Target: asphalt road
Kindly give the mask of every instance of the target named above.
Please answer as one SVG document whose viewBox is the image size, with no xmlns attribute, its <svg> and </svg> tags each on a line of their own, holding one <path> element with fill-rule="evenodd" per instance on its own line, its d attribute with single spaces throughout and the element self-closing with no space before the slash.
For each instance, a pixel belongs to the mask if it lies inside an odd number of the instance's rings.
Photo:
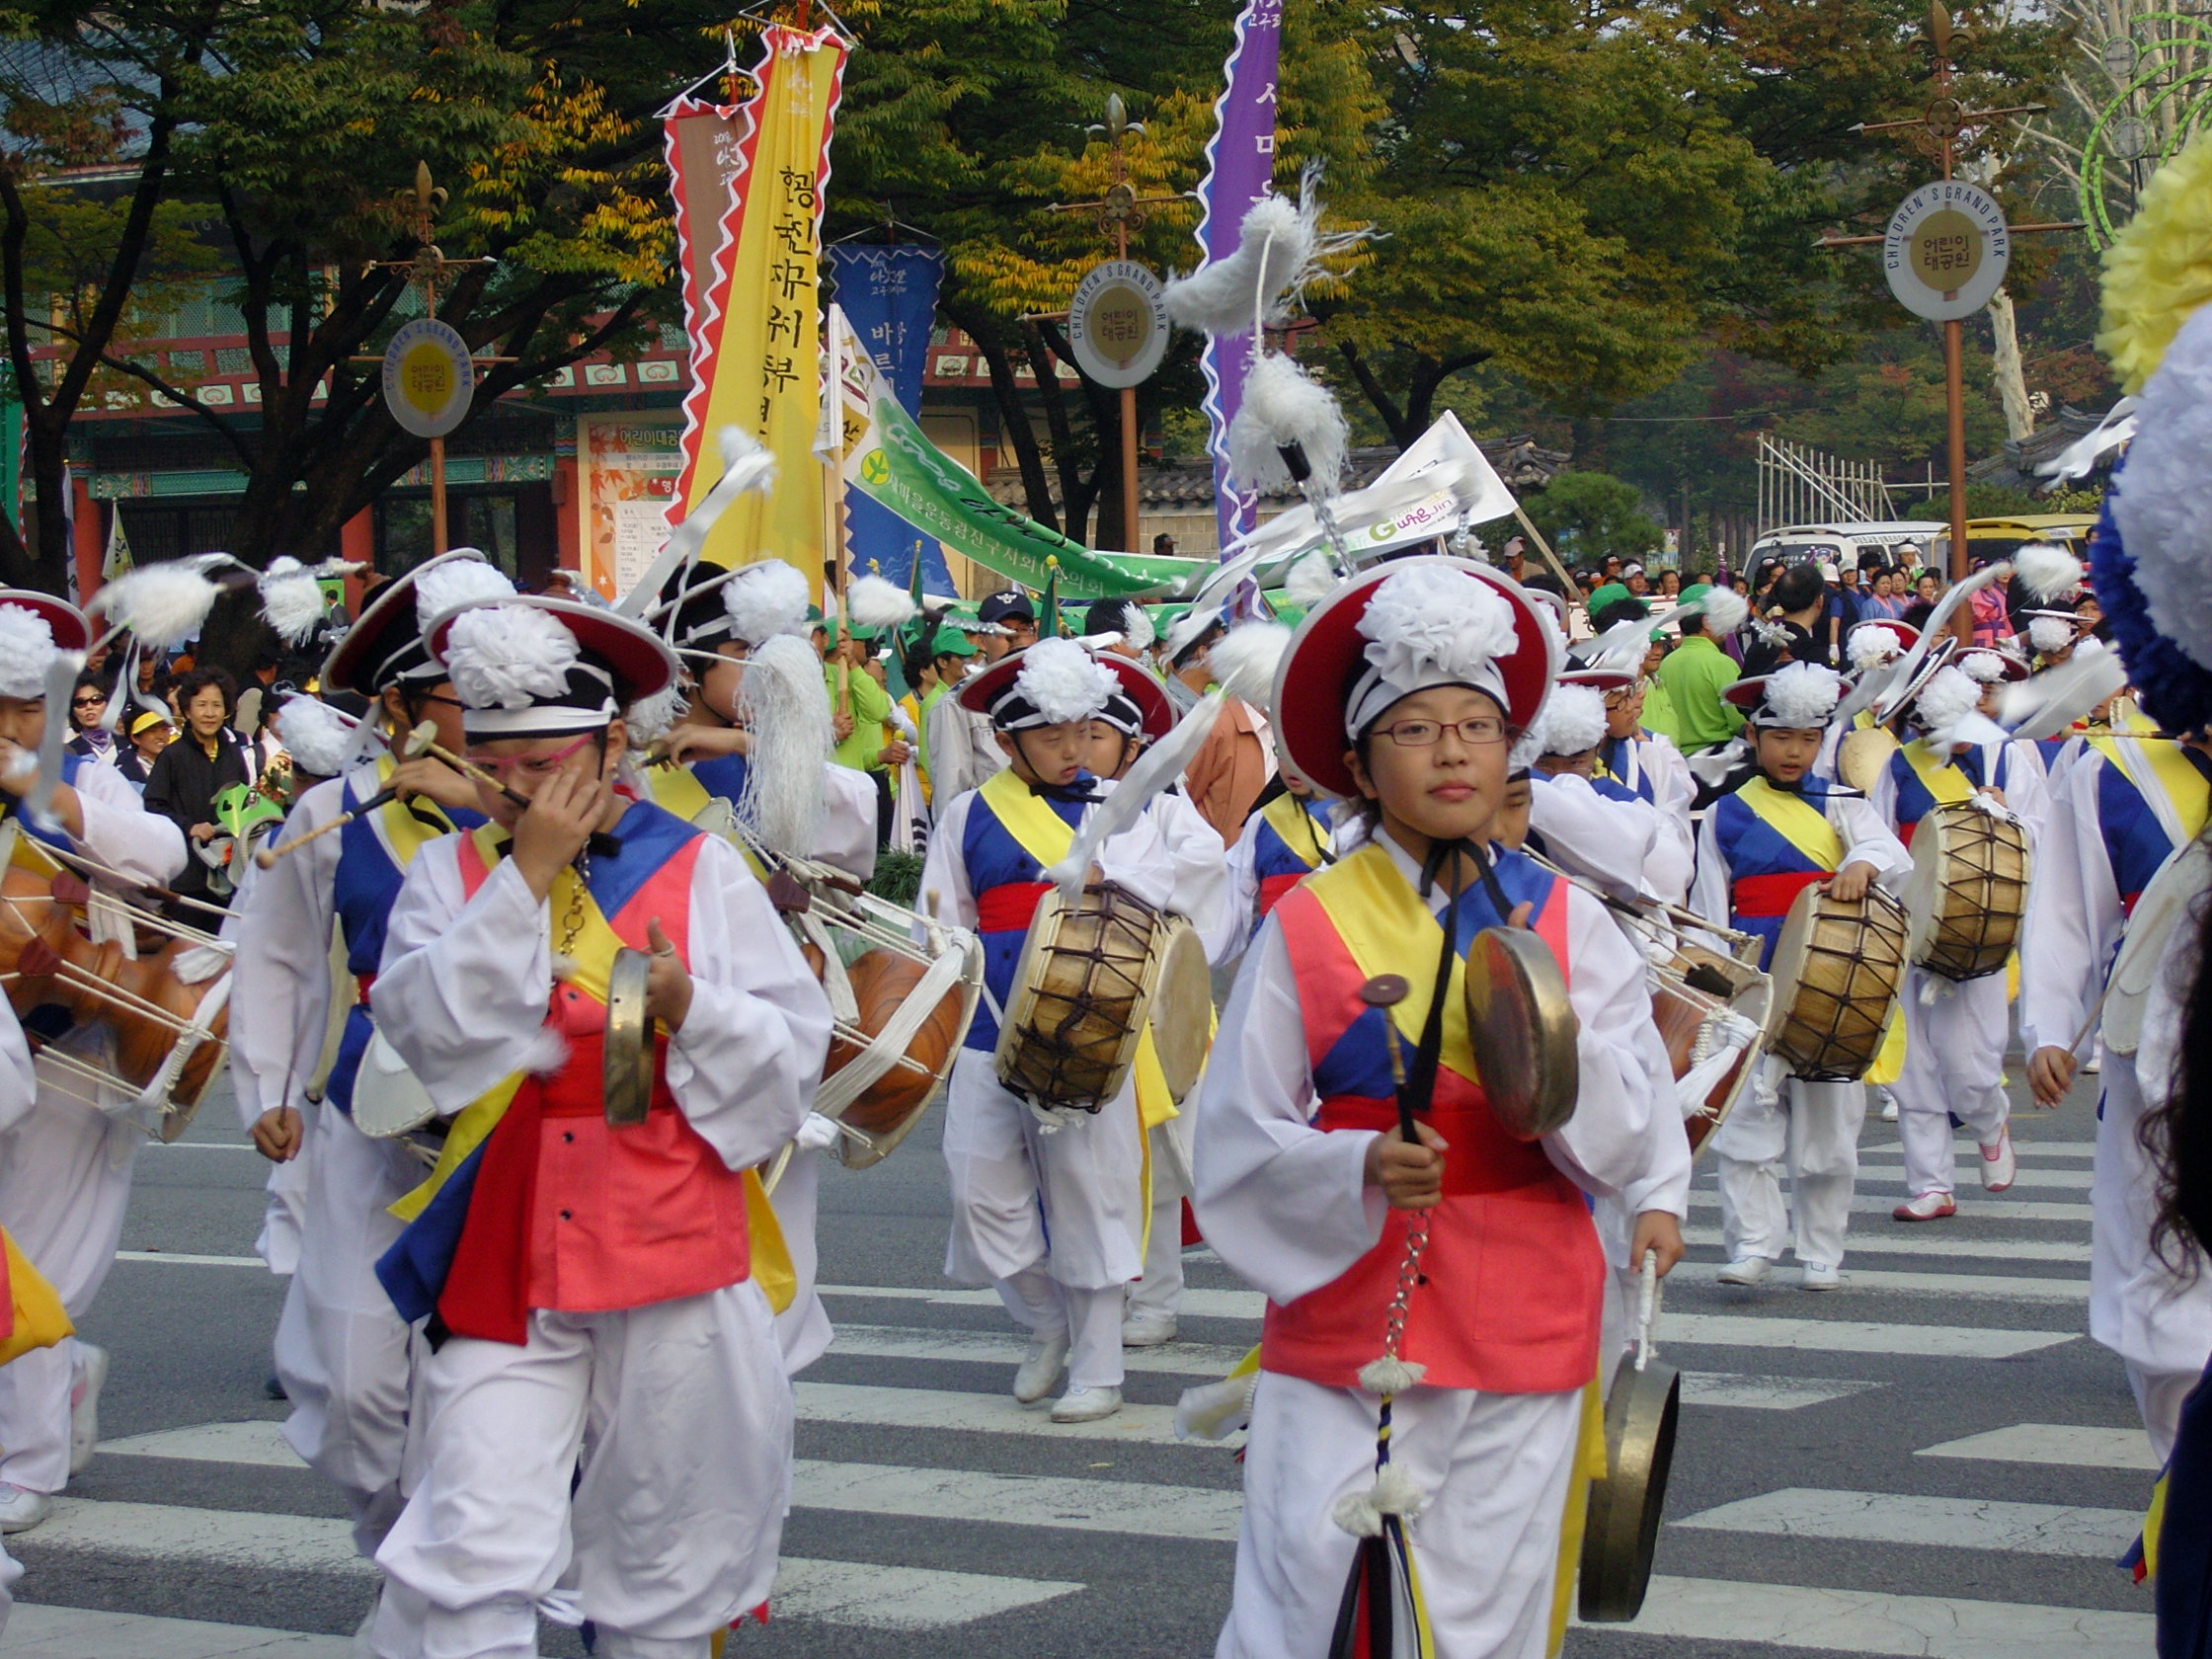
<svg viewBox="0 0 2212 1659">
<path fill-rule="evenodd" d="M 2021 1182 L 2000 1198 L 1967 1188 L 1956 1221 L 1909 1228 L 1886 1216 L 1900 1193 L 1894 1129 L 1868 1122 L 1849 1286 L 1824 1297 L 1801 1293 L 1787 1264 L 1756 1292 L 1715 1286 L 1717 1217 L 1709 1172 L 1698 1182 L 1691 1258 L 1667 1289 L 1660 1346 L 1690 1381 L 1652 1596 L 1636 1624 L 1573 1630 L 1573 1659 L 1752 1659 L 1753 1655 L 1930 1654 L 1948 1659 L 2136 1659 L 2151 1652 L 2149 1597 L 2111 1562 L 2132 1537 L 2153 1473 L 2118 1362 L 2085 1338 L 2093 1077 L 2060 1112 L 2020 1121 Z M 801 1379 L 798 1493 L 772 1623 L 733 1637 L 732 1655 L 1186 1659 L 1210 1653 L 1229 1591 L 1239 1471 L 1230 1449 L 1175 1444 L 1164 1417 L 1183 1387 L 1216 1378 L 1256 1336 L 1255 1303 L 1217 1262 L 1194 1253 L 1182 1341 L 1143 1357 L 1122 1418 L 1080 1430 L 1054 1427 L 1005 1393 L 1018 1346 L 995 1304 L 941 1280 L 947 1194 L 932 1122 L 882 1167 L 826 1179 L 820 1243 L 839 1343 Z M 252 1262 L 264 1170 L 215 1099 L 186 1144 L 142 1150 L 124 1250 L 84 1333 L 114 1352 L 99 1457 L 48 1526 L 9 1540 L 27 1567 L 8 1650 L 52 1659 L 342 1659 L 374 1583 L 349 1556 L 341 1505 L 274 1437 L 284 1408 L 262 1395 L 283 1284 Z M 547 1626 L 546 1654 L 582 1653 L 576 1633 Z"/>
</svg>

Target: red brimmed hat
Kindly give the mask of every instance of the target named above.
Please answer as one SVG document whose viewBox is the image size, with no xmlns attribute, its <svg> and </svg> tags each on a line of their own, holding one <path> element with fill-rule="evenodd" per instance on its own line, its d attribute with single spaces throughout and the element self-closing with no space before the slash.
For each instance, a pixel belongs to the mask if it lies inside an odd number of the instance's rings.
<svg viewBox="0 0 2212 1659">
<path fill-rule="evenodd" d="M 1403 696 L 1432 685 L 1468 684 L 1498 697 L 1510 728 L 1525 729 L 1538 715 L 1561 664 L 1556 629 L 1527 592 L 1501 572 L 1477 563 L 1443 555 L 1398 560 L 1368 570 L 1337 589 L 1308 611 L 1278 666 L 1273 702 L 1279 750 L 1290 769 L 1321 792 L 1348 798 L 1358 790 L 1344 757 L 1351 746 L 1350 717 L 1357 711 L 1365 725 Z"/>
<path fill-rule="evenodd" d="M 1601 669 L 1577 669 L 1562 672 L 1556 677 L 1559 684 L 1578 684 L 1591 687 L 1603 693 L 1625 688 L 1636 683 L 1640 675 L 1634 672 Z"/>
<path fill-rule="evenodd" d="M 433 558 L 380 588 L 330 653 L 320 672 L 324 691 L 346 691 L 372 698 L 388 686 L 411 682 L 424 687 L 443 678 L 424 640 L 424 621 L 466 603 L 514 595 L 513 584 L 476 548 L 458 548 Z"/>
<path fill-rule="evenodd" d="M 679 668 L 673 652 L 647 626 L 608 608 L 541 595 L 524 595 L 465 604 L 433 618 L 424 635 L 429 652 L 452 682 L 464 708 L 464 724 L 473 738 L 551 736 L 604 726 L 630 704 L 657 695 L 674 681 Z"/>
<path fill-rule="evenodd" d="M 1953 665 L 1981 684 L 2025 680 L 2031 673 L 2030 665 L 2013 650 L 2000 645 L 1975 647 L 1956 655 Z M 1994 676 L 1979 671 L 1987 667 L 1985 660 L 1992 660 L 1999 665 L 1999 671 Z"/>
<path fill-rule="evenodd" d="M 46 623 L 57 650 L 81 652 L 87 650 L 93 636 L 92 626 L 84 613 L 64 600 L 42 592 L 0 588 L 0 604 L 12 605 L 31 612 Z"/>
<path fill-rule="evenodd" d="M 1148 742 L 1157 742 L 1171 731 L 1175 723 L 1175 712 L 1159 679 L 1140 663 L 1110 651 L 1097 653 L 1097 660 L 1116 674 L 1121 683 L 1121 695 L 1134 705 L 1137 711 L 1141 735 Z"/>
<path fill-rule="evenodd" d="M 1049 638 L 1007 655 L 964 682 L 958 694 L 964 708 L 987 715 L 1001 730 L 1061 724 L 1095 717 L 1121 684 L 1111 657 L 1099 658 L 1072 639 Z"/>
</svg>

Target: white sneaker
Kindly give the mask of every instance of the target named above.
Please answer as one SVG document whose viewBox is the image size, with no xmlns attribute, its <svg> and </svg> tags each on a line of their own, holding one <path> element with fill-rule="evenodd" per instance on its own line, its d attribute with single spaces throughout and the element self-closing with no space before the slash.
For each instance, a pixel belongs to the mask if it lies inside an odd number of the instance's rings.
<svg viewBox="0 0 2212 1659">
<path fill-rule="evenodd" d="M 1025 1359 L 1017 1370 L 1012 1386 L 1012 1394 L 1021 1404 L 1033 1404 L 1049 1395 L 1063 1373 L 1069 1350 L 1069 1334 L 1066 1330 L 1033 1336 Z"/>
<path fill-rule="evenodd" d="M 1074 1424 L 1101 1420 L 1118 1412 L 1123 1404 L 1121 1390 L 1117 1387 L 1087 1387 L 1071 1389 L 1054 1404 L 1051 1414 L 1052 1422 L 1062 1424 Z"/>
<path fill-rule="evenodd" d="M 92 1461 L 99 1441 L 99 1400 L 109 1369 L 109 1354 L 104 1348 L 79 1342 L 84 1369 L 71 1399 L 69 1471 L 72 1475 L 82 1472 Z"/>
<path fill-rule="evenodd" d="M 1125 1316 L 1122 1332 L 1125 1347 L 1144 1348 L 1163 1345 L 1174 1340 L 1178 1333 L 1179 1325 L 1176 1316 L 1170 1313 L 1146 1311 Z"/>
<path fill-rule="evenodd" d="M 1876 1088 L 1882 1100 L 1880 1119 L 1887 1124 L 1899 1122 L 1900 1110 L 1898 1102 L 1892 1091 L 1886 1086 Z"/>
<path fill-rule="evenodd" d="M 13 1534 L 28 1531 L 41 1524 L 50 1515 L 53 1499 L 48 1495 L 35 1492 L 7 1483 L 0 1483 L 0 1534 Z"/>
<path fill-rule="evenodd" d="M 2009 1126 L 2001 1126 L 1999 1143 L 1980 1146 L 1981 1160 L 1981 1184 L 1988 1192 L 1999 1193 L 2008 1190 L 2014 1182 L 2017 1170 L 2016 1157 L 2010 1139 Z"/>
<path fill-rule="evenodd" d="M 1727 1285 L 1747 1287 L 1758 1285 L 1766 1279 L 1774 1265 L 1772 1259 L 1755 1255 L 1747 1255 L 1733 1259 L 1716 1273 L 1716 1282 Z"/>
<path fill-rule="evenodd" d="M 1845 1281 L 1840 1268 L 1828 1264 L 1808 1261 L 1800 1263 L 1801 1273 L 1800 1283 L 1802 1289 L 1809 1292 L 1834 1290 L 1842 1287 Z"/>
</svg>

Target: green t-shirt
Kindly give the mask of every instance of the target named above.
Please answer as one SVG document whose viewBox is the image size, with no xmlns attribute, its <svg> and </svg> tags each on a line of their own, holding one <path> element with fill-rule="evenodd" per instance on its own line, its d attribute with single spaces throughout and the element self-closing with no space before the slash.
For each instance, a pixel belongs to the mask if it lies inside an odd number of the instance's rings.
<svg viewBox="0 0 2212 1659">
<path fill-rule="evenodd" d="M 889 691 L 861 667 L 848 670 L 848 705 L 853 721 L 853 732 L 836 746 L 831 756 L 837 763 L 858 770 L 881 769 L 877 758 L 886 742 L 884 727 L 892 708 Z M 838 665 L 824 663 L 825 681 L 834 710 L 837 706 Z"/>
<path fill-rule="evenodd" d="M 1700 634 L 1689 636 L 1662 662 L 1654 678 L 1664 695 L 1663 708 L 1655 711 L 1647 700 L 1643 724 L 1671 738 L 1686 754 L 1728 741 L 1744 726 L 1745 715 L 1721 695 L 1740 676 L 1737 665 L 1709 637 Z"/>
</svg>

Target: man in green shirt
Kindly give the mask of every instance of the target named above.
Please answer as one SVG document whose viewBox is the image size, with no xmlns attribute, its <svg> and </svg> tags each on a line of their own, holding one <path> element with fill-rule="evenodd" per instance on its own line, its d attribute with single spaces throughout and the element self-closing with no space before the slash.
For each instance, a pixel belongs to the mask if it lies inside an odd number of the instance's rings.
<svg viewBox="0 0 2212 1659">
<path fill-rule="evenodd" d="M 834 744 L 831 758 L 837 763 L 859 771 L 881 771 L 906 759 L 903 742 L 887 743 L 885 727 L 892 709 L 888 690 L 868 670 L 872 644 L 855 630 L 840 630 L 835 620 L 817 617 L 813 620 L 812 641 L 825 663 L 825 682 L 831 700 Z"/>
<path fill-rule="evenodd" d="M 1723 697 L 1723 691 L 1739 677 L 1739 669 L 1706 631 L 1706 617 L 1693 614 L 1681 619 L 1681 644 L 1661 663 L 1655 677 L 1663 697 L 1657 710 L 1647 702 L 1644 725 L 1669 737 L 1686 755 L 1727 742 L 1744 726 L 1745 715 Z M 1685 591 L 1680 597 L 1685 605 L 1704 597 L 1712 589 L 1700 583 Z"/>
</svg>

